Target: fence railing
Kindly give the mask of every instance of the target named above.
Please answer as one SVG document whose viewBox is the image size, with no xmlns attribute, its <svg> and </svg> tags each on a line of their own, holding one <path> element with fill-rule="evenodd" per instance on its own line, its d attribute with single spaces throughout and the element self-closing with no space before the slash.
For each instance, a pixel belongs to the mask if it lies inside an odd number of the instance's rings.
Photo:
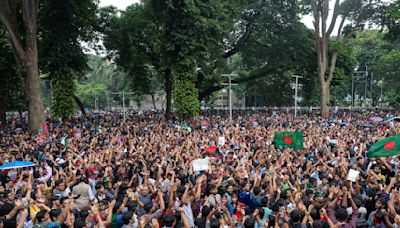
<svg viewBox="0 0 400 228">
<path fill-rule="evenodd" d="M 287 110 L 290 111 L 294 111 L 296 107 L 292 106 L 294 107 L 235 107 L 231 109 L 236 110 L 268 110 L 266 111 L 272 110 L 270 111 L 276 110 L 283 111 Z M 387 107 L 383 108 L 377 107 L 370 108 L 372 107 L 329 107 L 330 111 L 341 110 L 394 110 L 393 108 Z M 297 110 L 306 111 L 316 111 L 320 110 L 320 106 L 313 106 L 311 107 L 297 107 Z M 214 108 L 208 107 L 202 107 L 202 110 L 218 110 L 227 111 L 230 109 L 226 107 L 212 107 Z"/>
</svg>

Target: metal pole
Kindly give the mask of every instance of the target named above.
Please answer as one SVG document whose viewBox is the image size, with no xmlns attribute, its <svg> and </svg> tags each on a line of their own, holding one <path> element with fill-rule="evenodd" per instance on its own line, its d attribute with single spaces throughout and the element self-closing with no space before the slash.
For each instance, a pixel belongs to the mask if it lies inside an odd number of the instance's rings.
<svg viewBox="0 0 400 228">
<path fill-rule="evenodd" d="M 106 99 L 107 99 L 107 111 L 110 111 L 109 99 L 108 95 Z"/>
<path fill-rule="evenodd" d="M 351 98 L 352 100 L 351 101 L 351 105 L 353 109 L 354 105 L 354 72 L 352 75 L 352 87 Z"/>
<path fill-rule="evenodd" d="M 291 76 L 296 78 L 295 87 L 295 99 L 294 97 L 295 101 L 295 117 L 297 117 L 297 108 L 298 92 L 298 78 L 302 78 L 302 76 L 297 75 L 293 75 Z"/>
<path fill-rule="evenodd" d="M 370 97 L 371 101 L 370 106 L 372 109 L 373 101 L 372 103 L 373 99 L 373 71 L 371 71 L 370 84 Z"/>
<path fill-rule="evenodd" d="M 383 99 L 383 88 L 381 84 L 381 88 L 379 89 L 381 89 L 380 102 L 380 106 L 382 109 Z"/>
<path fill-rule="evenodd" d="M 232 121 L 232 90 L 231 85 L 232 87 L 231 82 L 231 74 L 229 74 L 229 109 L 230 121 Z"/>
<path fill-rule="evenodd" d="M 295 117 L 297 117 L 297 103 L 298 89 L 298 76 L 296 76 L 295 92 Z"/>
<path fill-rule="evenodd" d="M 257 107 L 257 88 L 255 85 L 254 92 L 255 92 L 254 97 L 254 107 Z"/>
<path fill-rule="evenodd" d="M 231 82 L 232 76 L 237 76 L 237 74 L 232 73 L 230 74 L 222 74 L 222 76 L 228 76 L 229 78 L 229 83 L 222 83 L 222 85 L 229 86 L 229 106 L 230 122 L 232 119 L 232 86 L 238 85 L 236 84 L 232 84 L 232 80 Z"/>
<path fill-rule="evenodd" d="M 367 83 L 368 73 L 368 68 L 366 65 L 365 83 L 365 87 L 364 96 L 365 108 L 367 105 L 367 89 L 368 81 Z"/>
<path fill-rule="evenodd" d="M 97 104 L 97 92 L 94 92 L 94 107 L 95 111 L 98 109 Z"/>
<path fill-rule="evenodd" d="M 123 121 L 125 122 L 126 121 L 125 106 L 125 92 L 124 91 L 122 92 L 123 98 Z"/>
</svg>

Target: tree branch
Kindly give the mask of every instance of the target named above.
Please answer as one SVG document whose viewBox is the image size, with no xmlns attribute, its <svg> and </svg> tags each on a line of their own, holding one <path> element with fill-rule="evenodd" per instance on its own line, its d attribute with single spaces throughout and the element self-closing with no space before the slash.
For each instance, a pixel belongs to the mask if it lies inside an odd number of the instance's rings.
<svg viewBox="0 0 400 228">
<path fill-rule="evenodd" d="M 342 29 L 346 18 L 347 17 L 343 16 L 340 24 L 338 30 L 337 36 L 337 40 L 338 42 L 342 34 Z"/>
<path fill-rule="evenodd" d="M 239 51 L 241 46 L 245 43 L 250 36 L 251 32 L 251 28 L 250 30 L 251 24 L 255 21 L 255 17 L 257 16 L 254 16 L 249 19 L 248 20 L 245 27 L 245 31 L 243 35 L 237 40 L 236 44 L 233 45 L 233 48 L 224 53 L 223 54 L 223 58 L 228 58 L 235 54 Z"/>
<path fill-rule="evenodd" d="M 318 11 L 316 0 L 311 0 L 311 7 L 313 12 L 314 18 L 314 23 L 313 21 L 315 32 L 315 42 L 317 54 L 318 63 L 318 67 L 320 80 L 324 80 L 323 76 L 321 79 L 321 74 L 322 76 L 324 71 L 323 69 L 324 65 L 323 52 L 323 47 L 320 45 L 324 45 L 321 43 L 320 30 L 320 15 Z"/>
<path fill-rule="evenodd" d="M 365 15 L 368 11 L 368 7 L 372 6 L 372 0 L 370 0 L 368 4 L 364 7 L 362 9 L 355 21 L 355 24 L 352 29 L 347 35 L 347 37 L 349 37 L 354 34 L 356 30 L 359 25 L 363 20 L 363 19 L 365 16 Z"/>
<path fill-rule="evenodd" d="M 321 42 L 321 46 L 322 70 L 320 71 L 324 72 L 326 71 L 328 62 L 328 47 L 329 37 L 326 32 L 326 23 L 328 18 L 329 10 L 329 0 L 323 0 L 322 11 L 321 19 L 322 27 L 321 35 L 322 37 Z"/>
<path fill-rule="evenodd" d="M 339 14 L 338 10 L 339 8 L 339 0 L 336 0 L 334 7 L 334 10 L 331 22 L 327 32 L 326 33 L 326 34 L 329 38 L 335 26 L 337 18 Z"/>
<path fill-rule="evenodd" d="M 236 83 L 237 84 L 246 82 L 258 79 L 264 77 L 268 75 L 276 72 L 278 68 L 269 68 L 266 66 L 264 66 L 257 70 L 252 72 L 249 76 L 233 80 L 232 79 L 232 83 Z M 219 90 L 225 87 L 224 85 L 218 85 L 220 84 L 216 85 L 215 85 L 207 87 L 206 89 L 200 92 L 199 97 L 200 100 L 210 95 L 214 92 Z"/>
<path fill-rule="evenodd" d="M 327 82 L 329 86 L 332 80 L 335 67 L 338 54 L 338 51 L 335 51 L 332 56 L 331 59 L 331 61 L 329 69 L 329 74 L 328 78 L 326 82 Z"/>
<path fill-rule="evenodd" d="M 26 29 L 31 33 L 36 33 L 37 21 L 38 1 L 36 0 L 23 0 L 23 6 L 22 4 L 23 12 L 23 18 Z"/>
<path fill-rule="evenodd" d="M 223 53 L 223 58 L 228 58 L 237 53 L 239 49 L 236 45 L 238 44 L 236 44 L 233 48 L 228 51 Z"/>
<path fill-rule="evenodd" d="M 25 58 L 25 53 L 21 40 L 17 37 L 17 32 L 14 25 L 11 22 L 10 14 L 15 14 L 15 12 L 11 12 L 9 2 L 1 2 L 4 4 L 0 4 L 0 21 L 5 27 L 8 33 L 13 46 L 14 54 L 15 58 L 20 61 L 23 61 Z M 7 11 L 8 8 L 8 13 Z"/>
<path fill-rule="evenodd" d="M 321 20 L 322 24 L 322 35 L 323 39 L 325 38 L 327 34 L 326 33 L 326 24 L 329 12 L 329 0 L 323 0 L 322 5 L 323 3 L 322 8 L 322 13 L 321 17 L 322 21 Z"/>
</svg>

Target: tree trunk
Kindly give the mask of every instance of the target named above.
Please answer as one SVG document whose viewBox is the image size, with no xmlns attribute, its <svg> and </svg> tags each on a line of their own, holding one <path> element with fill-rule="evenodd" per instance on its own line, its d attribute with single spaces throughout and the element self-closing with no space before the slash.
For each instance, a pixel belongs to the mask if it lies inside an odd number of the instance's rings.
<svg viewBox="0 0 400 228">
<path fill-rule="evenodd" d="M 165 83 L 166 101 L 166 108 L 165 115 L 166 119 L 170 119 L 171 115 L 171 109 L 172 101 L 171 103 L 172 95 L 172 77 L 171 73 L 172 73 L 170 68 L 167 68 L 165 72 Z"/>
<path fill-rule="evenodd" d="M 20 118 L 20 122 L 23 122 L 24 120 L 23 115 L 23 111 L 22 110 L 18 110 L 19 118 Z"/>
<path fill-rule="evenodd" d="M 0 97 L 0 122 L 1 122 L 0 124 L 0 128 L 5 127 L 7 125 L 6 120 L 6 104 L 5 99 L 1 94 Z"/>
<path fill-rule="evenodd" d="M 29 131 L 32 132 L 39 129 L 41 123 L 45 121 L 44 114 L 44 107 L 42 99 L 42 95 L 40 86 L 40 82 L 38 70 L 38 57 L 37 40 L 37 36 L 36 29 L 32 28 L 29 28 L 26 43 L 26 66 L 27 74 L 25 82 L 26 88 L 25 86 L 28 102 L 28 111 Z"/>
<path fill-rule="evenodd" d="M 323 81 L 320 81 L 321 90 L 320 105 L 321 116 L 324 118 L 328 118 L 329 116 L 329 111 L 330 93 L 330 89 L 329 84 Z"/>
<path fill-rule="evenodd" d="M 82 115 L 86 115 L 86 112 L 83 104 L 80 100 L 79 97 L 74 94 L 73 96 L 72 94 L 72 96 L 74 100 L 78 106 L 82 113 Z"/>
<path fill-rule="evenodd" d="M 156 106 L 154 94 L 155 93 L 151 93 L 151 97 L 153 106 L 153 109 L 156 110 L 157 109 Z"/>
</svg>

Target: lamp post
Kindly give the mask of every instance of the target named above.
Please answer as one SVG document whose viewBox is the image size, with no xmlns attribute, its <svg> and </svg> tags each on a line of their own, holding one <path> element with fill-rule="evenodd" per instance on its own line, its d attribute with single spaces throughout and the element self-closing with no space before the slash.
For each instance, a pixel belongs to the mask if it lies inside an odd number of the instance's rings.
<svg viewBox="0 0 400 228">
<path fill-rule="evenodd" d="M 293 75 L 291 76 L 296 78 L 295 85 L 295 98 L 294 96 L 295 104 L 295 119 L 297 116 L 297 109 L 298 93 L 298 79 L 300 78 L 304 78 L 301 76 L 297 75 Z"/>
<path fill-rule="evenodd" d="M 97 92 L 93 92 L 94 98 L 94 107 L 95 111 L 98 110 L 98 104 L 97 106 L 98 101 Z"/>
<path fill-rule="evenodd" d="M 231 82 L 232 76 L 236 77 L 238 75 L 236 74 L 233 73 L 229 74 L 222 74 L 222 76 L 228 76 L 229 80 L 229 83 L 228 84 L 226 83 L 222 83 L 222 85 L 227 85 L 229 86 L 229 96 L 228 94 L 229 98 L 229 120 L 232 121 L 232 85 L 238 85 L 236 84 L 232 84 Z"/>
<path fill-rule="evenodd" d="M 123 113 L 123 122 L 127 121 L 126 120 L 125 101 L 125 94 L 127 95 L 131 95 L 135 93 L 131 92 L 127 92 L 124 91 L 120 92 L 115 92 L 111 94 L 122 95 Z"/>
<path fill-rule="evenodd" d="M 380 88 L 380 100 L 379 98 L 380 102 L 380 108 L 382 108 L 383 102 L 383 80 L 379 80 L 378 83 L 378 84 Z"/>
</svg>

